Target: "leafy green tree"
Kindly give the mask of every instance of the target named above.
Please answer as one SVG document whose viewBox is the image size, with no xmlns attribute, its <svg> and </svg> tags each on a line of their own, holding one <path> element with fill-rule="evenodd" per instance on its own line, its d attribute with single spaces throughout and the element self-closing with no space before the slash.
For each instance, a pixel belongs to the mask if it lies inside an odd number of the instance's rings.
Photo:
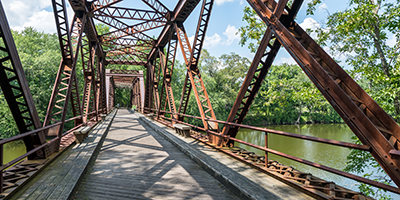
<svg viewBox="0 0 400 200">
<path fill-rule="evenodd" d="M 378 0 L 350 0 L 346 10 L 337 12 L 328 16 L 326 24 L 321 28 L 317 29 L 319 43 L 330 48 L 332 52 L 338 55 L 343 55 L 346 59 L 346 63 L 352 67 L 351 74 L 356 78 L 363 75 L 368 82 L 368 86 L 363 88 L 396 120 L 400 122 L 400 68 L 399 57 L 400 45 L 399 41 L 400 33 L 399 31 L 400 23 L 399 19 L 400 15 L 400 1 Z M 315 0 L 309 4 L 308 13 L 312 14 L 320 0 Z M 389 43 L 395 41 L 390 38 L 397 40 L 393 43 Z"/>
<path fill-rule="evenodd" d="M 29 27 L 20 32 L 16 31 L 12 31 L 12 33 L 23 68 L 27 78 L 28 84 L 30 88 L 39 117 L 43 121 L 49 101 L 55 78 L 61 57 L 59 47 L 57 36 L 54 34 L 50 34 L 39 32 L 33 28 Z M 0 93 L 0 115 L 2 119 L 0 123 L 0 129 L 1 137 L 4 138 L 18 134 L 18 130 L 14 121 L 14 120 L 2 93 Z"/>
<path fill-rule="evenodd" d="M 326 24 L 322 25 L 322 28 L 316 30 L 318 43 L 331 49 L 333 53 L 343 55 L 346 59 L 346 63 L 353 68 L 348 72 L 391 116 L 400 121 L 400 100 L 399 53 L 400 45 L 399 40 L 400 14 L 400 5 L 398 0 L 349 0 L 347 10 L 337 12 L 328 16 Z M 244 10 L 243 20 L 248 23 L 239 29 L 241 37 L 240 45 L 248 45 L 252 52 L 255 52 L 262 37 L 266 29 L 265 23 L 260 20 L 254 10 L 247 6 Z M 345 170 L 357 173 L 364 173 L 365 176 L 387 183 L 389 182 L 383 171 L 369 153 L 363 153 L 359 151 L 352 151 L 348 158 L 348 165 Z M 324 106 L 323 101 L 316 100 L 322 96 L 320 95 L 314 96 L 314 90 L 307 90 L 307 82 L 302 82 L 302 87 L 289 98 L 286 97 L 285 102 L 289 99 L 297 99 L 297 103 L 293 101 L 293 105 L 303 104 L 304 103 L 311 114 L 312 120 L 321 119 L 321 116 L 316 115 L 316 109 L 326 113 L 330 113 L 334 110 L 329 106 Z M 277 81 L 276 78 L 272 78 L 273 81 L 268 80 L 267 88 L 263 88 L 260 92 L 272 97 L 265 97 L 266 105 L 273 106 L 266 109 L 274 109 L 274 114 L 277 114 L 279 110 L 275 108 L 273 100 L 282 96 L 282 90 L 279 88 L 279 84 L 284 84 L 283 80 Z M 372 188 L 364 184 L 360 184 L 359 190 L 369 195 L 381 199 L 385 199 L 390 198 L 383 192 Z M 317 5 L 321 3 L 321 0 L 312 0 L 308 6 L 308 14 L 313 14 Z M 373 172 L 365 173 L 365 168 L 375 167 Z M 396 42 L 390 44 L 389 40 L 395 38 Z M 268 87 L 275 87 L 273 92 L 268 89 Z M 307 30 L 309 33 L 313 30 Z M 283 93 L 284 96 L 289 94 Z M 280 106 L 281 109 L 285 107 Z"/>
<path fill-rule="evenodd" d="M 329 46 L 333 53 L 344 55 L 346 58 L 346 63 L 352 67 L 350 74 L 359 80 L 360 85 L 396 120 L 400 122 L 400 74 L 399 51 L 400 47 L 399 38 L 399 31 L 400 23 L 399 19 L 400 8 L 399 1 L 379 0 L 349 0 L 347 10 L 337 12 L 328 16 L 326 24 L 323 27 L 316 30 L 318 34 L 318 42 L 322 45 Z M 348 158 L 348 166 L 344 169 L 347 171 L 360 173 L 369 178 L 388 184 L 391 182 L 387 175 L 369 153 L 353 150 Z M 364 184 L 360 184 L 359 189 L 366 194 L 379 199 L 390 199 L 382 190 L 378 190 Z M 308 4 L 308 14 L 313 14 L 316 7 L 321 1 L 315 0 Z M 393 44 L 388 43 L 390 38 L 395 38 L 396 42 Z M 366 174 L 365 169 L 370 167 L 374 169 Z M 354 136 L 354 140 L 359 143 L 358 139 Z"/>
</svg>

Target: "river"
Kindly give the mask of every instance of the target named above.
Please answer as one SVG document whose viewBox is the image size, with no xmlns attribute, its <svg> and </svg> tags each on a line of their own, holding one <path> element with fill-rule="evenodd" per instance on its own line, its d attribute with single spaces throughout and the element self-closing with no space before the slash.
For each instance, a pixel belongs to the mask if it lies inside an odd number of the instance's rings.
<svg viewBox="0 0 400 200">
<path fill-rule="evenodd" d="M 310 141 L 283 136 L 269 133 L 268 140 L 268 147 L 275 150 L 300 158 L 301 158 L 336 169 L 343 170 L 346 165 L 346 159 L 352 149 L 336 146 Z M 274 125 L 268 126 L 265 128 L 292 133 L 347 142 L 352 142 L 352 137 L 354 134 L 346 124 L 307 124 L 303 125 Z M 275 160 L 286 165 L 291 166 L 298 170 L 310 173 L 317 177 L 324 179 L 328 181 L 332 181 L 337 184 L 358 192 L 358 183 L 350 179 L 334 174 L 294 161 L 269 153 L 268 156 L 270 160 Z M 241 129 L 235 138 L 261 146 L 265 146 L 265 140 L 263 132 L 246 129 Z M 237 146 L 253 152 L 259 155 L 266 155 L 263 151 L 238 143 L 234 143 Z M 400 195 L 398 195 L 388 192 L 394 199 L 400 199 Z M 365 173 L 372 171 L 372 168 L 365 170 Z"/>
<path fill-rule="evenodd" d="M 3 148 L 4 152 L 3 157 L 3 162 L 4 164 L 9 162 L 18 157 L 26 153 L 26 149 L 24 144 L 22 140 L 19 140 L 15 141 L 4 144 Z"/>
</svg>

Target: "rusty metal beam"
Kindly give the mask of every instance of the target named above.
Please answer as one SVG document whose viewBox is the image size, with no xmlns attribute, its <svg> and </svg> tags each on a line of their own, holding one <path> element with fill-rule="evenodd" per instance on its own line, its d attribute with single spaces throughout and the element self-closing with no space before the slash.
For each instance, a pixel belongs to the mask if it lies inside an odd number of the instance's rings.
<svg viewBox="0 0 400 200">
<path fill-rule="evenodd" d="M 120 54 L 118 55 L 108 56 L 106 59 L 107 63 L 114 64 L 117 62 L 123 63 L 122 62 L 134 64 L 132 63 L 141 63 L 140 65 L 142 65 L 148 61 L 142 57 L 136 56 L 137 55 L 124 54 Z M 140 64 L 136 64 L 138 65 Z"/>
<path fill-rule="evenodd" d="M 165 57 L 163 54 L 163 52 L 159 51 L 162 58 L 163 58 L 161 68 L 162 66 L 163 76 L 163 84 L 160 96 L 161 102 L 160 100 L 160 104 L 164 99 L 164 89 L 165 91 L 166 97 L 169 110 L 174 113 L 176 112 L 176 108 L 175 101 L 172 88 L 171 85 L 173 69 L 175 61 L 176 52 L 177 46 L 177 37 L 175 34 L 175 30 L 171 29 L 172 33 L 170 33 L 170 41 L 168 45 L 167 54 Z M 171 114 L 171 119 L 176 119 L 177 117 L 178 116 L 172 115 Z M 159 117 L 159 113 L 157 116 Z"/>
<path fill-rule="evenodd" d="M 64 0 L 52 0 L 53 8 L 56 21 L 58 37 L 61 48 L 62 59 L 60 65 L 57 75 L 52 94 L 47 111 L 44 123 L 44 127 L 51 123 L 51 121 L 56 122 L 63 122 L 58 128 L 58 136 L 59 136 L 58 145 L 61 138 L 62 134 L 69 101 L 71 96 L 72 90 L 77 90 L 73 92 L 78 94 L 75 76 L 76 76 L 75 69 L 79 52 L 79 49 L 74 53 L 71 40 L 71 34 L 73 28 L 80 28 L 79 33 L 77 46 L 80 47 L 82 39 L 83 29 L 85 23 L 86 17 L 80 18 L 74 16 L 74 21 L 71 27 L 71 31 L 69 30 L 65 2 Z M 83 23 L 79 26 L 75 26 L 75 23 Z M 72 102 L 74 99 L 71 100 L 72 104 L 79 103 L 77 102 Z M 56 145 L 57 152 L 60 146 Z"/>
<path fill-rule="evenodd" d="M 1 2 L 0 3 L 0 39 L 2 42 L 0 46 L 0 86 L 15 121 L 20 134 L 40 128 L 41 124 L 39 118 L 23 69 L 7 20 Z M 40 132 L 23 139 L 28 152 L 36 147 L 46 143 L 44 132 Z M 46 153 L 44 150 L 28 157 L 30 159 L 37 157 L 46 157 Z"/>
<path fill-rule="evenodd" d="M 166 45 L 169 41 L 168 40 L 170 32 L 170 29 L 175 27 L 173 27 L 173 23 L 178 23 L 181 25 L 186 20 L 189 15 L 195 8 L 200 1 L 201 0 L 180 0 L 176 6 L 173 12 L 171 12 L 171 20 L 170 18 L 171 23 L 168 23 L 163 29 L 158 38 L 157 42 L 154 46 L 152 50 L 149 54 L 149 59 L 153 59 L 154 55 L 156 57 L 157 52 L 156 52 L 158 47 L 162 47 Z"/>
<path fill-rule="evenodd" d="M 171 11 L 164 5 L 159 1 L 157 0 L 141 0 L 145 3 L 151 8 L 158 13 L 162 15 L 166 18 L 169 18 L 169 14 Z"/>
<path fill-rule="evenodd" d="M 145 66 L 147 62 L 142 61 L 126 60 L 112 60 L 106 59 L 106 63 L 109 64 L 113 64 L 128 65 L 134 65 Z"/>
<path fill-rule="evenodd" d="M 398 146 L 400 135 L 400 128 L 392 118 L 361 88 L 327 53 L 296 23 L 292 23 L 287 27 L 278 20 L 274 20 L 275 17 L 272 11 L 268 8 L 259 0 L 248 0 L 249 3 L 261 18 L 268 26 L 277 37 L 280 42 L 296 61 L 325 97 L 331 104 L 364 145 L 371 146 L 371 152 L 374 157 L 395 183 L 400 187 L 400 175 L 399 171 L 400 163 L 400 157 L 391 154 L 399 151 Z"/>
<path fill-rule="evenodd" d="M 118 19 L 142 20 L 146 21 L 167 22 L 167 19 L 161 14 L 157 12 L 153 11 L 143 10 L 139 9 L 135 9 L 119 7 L 114 7 L 110 6 L 110 7 L 94 12 L 94 16 L 99 16 L 110 17 Z"/>
<path fill-rule="evenodd" d="M 264 36 L 257 51 L 247 74 L 233 106 L 228 117 L 227 122 L 232 122 L 240 124 L 242 123 L 246 115 L 268 72 L 281 46 L 280 42 L 275 37 L 272 33 L 271 29 L 268 28 L 264 35 Z M 269 8 L 274 11 L 274 15 L 284 23 L 287 24 L 293 21 L 301 5 L 303 0 L 295 0 L 287 13 L 284 10 L 288 1 L 279 1 L 279 4 L 269 4 Z M 234 127 L 225 125 L 222 132 L 223 134 L 227 134 L 232 137 L 236 137 L 239 127 Z M 233 141 L 228 141 L 227 146 L 234 146 Z"/>
<path fill-rule="evenodd" d="M 214 112 L 210 101 L 202 78 L 199 70 L 197 66 L 205 35 L 213 4 L 213 0 L 207 0 L 203 2 L 194 41 L 193 48 L 191 50 L 188 40 L 186 32 L 176 24 L 175 25 L 182 52 L 184 56 L 185 61 L 187 68 L 187 74 L 188 78 L 185 80 L 182 99 L 188 101 L 189 97 L 190 92 L 187 82 L 190 81 L 191 87 L 195 95 L 197 104 L 202 118 L 203 124 L 206 129 L 216 130 L 219 131 L 218 123 L 213 122 L 209 122 L 205 120 L 206 118 L 217 119 Z M 213 143 L 217 142 L 215 137 L 211 136 L 210 139 Z M 187 102 L 181 102 L 181 106 L 187 106 Z M 182 107 L 178 110 L 185 111 L 184 107 Z"/>
<path fill-rule="evenodd" d="M 147 42 L 146 41 L 151 43 L 153 40 L 153 38 L 143 33 L 142 32 L 143 29 L 139 29 L 142 30 L 131 34 L 130 30 L 129 29 L 129 25 L 117 19 L 110 17 L 102 16 L 99 15 L 92 17 L 116 29 L 126 33 L 128 35 L 143 41 L 143 42 Z M 112 33 L 108 33 L 101 36 L 103 39 L 103 41 L 108 41 L 108 35 L 112 34 L 116 34 L 120 35 L 124 33 L 116 33 L 110 32 Z M 115 38 L 113 39 L 117 39 L 119 38 Z"/>
<path fill-rule="evenodd" d="M 122 0 L 96 0 L 94 1 L 93 1 L 90 7 L 90 11 L 92 12 L 96 12 L 95 11 L 108 8 L 115 4 L 124 1 Z"/>
<path fill-rule="evenodd" d="M 131 26 L 125 27 L 121 29 L 116 30 L 103 35 L 101 36 L 104 38 L 104 42 L 121 38 L 128 36 L 138 37 L 135 35 L 143 32 L 162 27 L 166 24 L 165 22 L 151 21 L 147 21 L 145 22 L 139 23 Z M 146 38 L 151 42 L 152 41 L 150 38 Z"/>
</svg>

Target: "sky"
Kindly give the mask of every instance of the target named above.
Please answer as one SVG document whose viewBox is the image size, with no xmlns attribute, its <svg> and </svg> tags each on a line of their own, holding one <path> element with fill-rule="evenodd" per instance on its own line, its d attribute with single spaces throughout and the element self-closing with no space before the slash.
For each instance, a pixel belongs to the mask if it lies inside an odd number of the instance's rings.
<svg viewBox="0 0 400 200">
<path fill-rule="evenodd" d="M 250 5 L 244 0 L 215 0 L 203 48 L 208 50 L 212 56 L 219 57 L 223 54 L 229 54 L 233 51 L 243 57 L 246 57 L 252 60 L 254 56 L 247 47 L 239 45 L 240 35 L 236 34 L 239 28 L 246 25 L 246 22 L 242 21 L 244 7 Z M 0 0 L 4 7 L 9 24 L 12 29 L 20 31 L 27 27 L 33 27 L 37 30 L 47 33 L 55 33 L 56 31 L 54 16 L 52 9 L 51 0 Z M 306 15 L 307 4 L 312 0 L 305 0 L 301 9 L 298 14 L 296 21 L 303 29 L 314 28 L 319 28 L 326 18 L 328 13 L 333 13 L 337 11 L 345 9 L 347 4 L 347 0 L 325 1 L 317 7 L 315 15 L 311 16 Z M 188 19 L 184 23 L 189 39 L 193 40 L 200 11 L 201 3 L 199 3 L 197 7 Z M 126 6 L 149 10 L 150 8 L 145 5 L 141 0 L 125 0 L 124 2 L 116 4 L 116 6 Z M 281 50 L 277 56 L 274 64 L 291 63 L 296 63 L 285 50 Z M 177 1 L 165 0 L 162 2 L 171 10 L 173 10 Z M 72 9 L 68 6 L 68 15 L 70 23 L 73 15 Z M 147 34 L 157 36 L 161 30 L 160 27 L 157 31 L 152 31 Z M 177 60 L 184 61 L 180 51 L 177 56 Z"/>
</svg>

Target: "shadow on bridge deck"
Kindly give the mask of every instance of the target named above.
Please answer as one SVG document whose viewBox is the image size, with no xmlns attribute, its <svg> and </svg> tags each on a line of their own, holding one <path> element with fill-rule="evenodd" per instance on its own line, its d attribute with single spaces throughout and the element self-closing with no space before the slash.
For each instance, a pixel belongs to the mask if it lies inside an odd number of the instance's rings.
<svg viewBox="0 0 400 200">
<path fill-rule="evenodd" d="M 218 151 L 191 138 L 184 138 L 176 134 L 170 129 L 139 114 L 133 114 L 125 109 L 119 109 L 114 118 L 114 112 L 108 116 L 105 120 L 93 129 L 87 140 L 81 144 L 76 145 L 65 152 L 48 166 L 15 195 L 10 199 L 166 199 L 311 199 L 313 198 Z"/>
<path fill-rule="evenodd" d="M 240 199 L 218 181 L 197 165 L 178 149 L 148 126 L 141 123 L 136 115 L 130 113 L 126 110 L 120 109 L 115 117 L 111 127 L 95 162 L 90 165 L 88 170 L 77 190 L 73 198 L 80 199 Z"/>
</svg>

